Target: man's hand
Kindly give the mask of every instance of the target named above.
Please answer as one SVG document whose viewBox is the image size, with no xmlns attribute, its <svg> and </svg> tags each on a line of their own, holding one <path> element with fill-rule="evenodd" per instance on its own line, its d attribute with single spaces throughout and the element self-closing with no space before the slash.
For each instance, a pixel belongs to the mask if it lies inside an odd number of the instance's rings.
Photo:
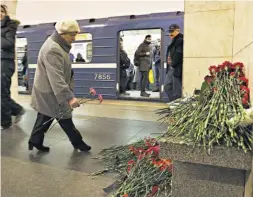
<svg viewBox="0 0 253 197">
<path fill-rule="evenodd" d="M 170 64 L 172 63 L 172 61 L 170 57 L 171 56 L 168 56 L 167 63 Z"/>
<path fill-rule="evenodd" d="M 73 98 L 70 100 L 68 102 L 71 108 L 76 108 L 80 106 L 78 99 L 74 97 L 75 98 Z"/>
</svg>

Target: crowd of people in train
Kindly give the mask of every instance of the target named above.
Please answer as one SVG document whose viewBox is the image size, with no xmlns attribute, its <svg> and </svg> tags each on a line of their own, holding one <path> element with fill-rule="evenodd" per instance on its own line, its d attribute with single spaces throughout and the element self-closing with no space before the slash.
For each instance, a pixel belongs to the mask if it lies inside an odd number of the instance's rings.
<svg viewBox="0 0 253 197">
<path fill-rule="evenodd" d="M 55 25 L 55 31 L 46 40 L 43 44 L 39 52 L 35 74 L 31 98 L 31 106 L 37 113 L 37 117 L 28 142 L 29 151 L 36 147 L 39 151 L 47 152 L 51 149 L 43 145 L 45 134 L 53 123 L 55 118 L 68 137 L 74 149 L 78 149 L 82 151 L 87 151 L 92 150 L 90 146 L 84 142 L 80 133 L 76 128 L 72 119 L 72 110 L 80 106 L 79 100 L 74 96 L 74 73 L 71 67 L 71 60 L 70 55 L 71 45 L 80 31 L 79 25 L 76 20 L 58 21 Z M 19 22 L 11 19 L 8 15 L 7 6 L 1 5 L 1 99 L 1 125 L 2 129 L 9 129 L 12 125 L 12 115 L 14 117 L 17 124 L 25 113 L 25 109 L 11 98 L 10 90 L 12 78 L 15 71 L 15 42 L 17 27 Z M 168 61 L 167 74 L 165 85 L 170 101 L 182 96 L 181 95 L 182 73 L 183 41 L 183 36 L 178 25 L 174 24 L 169 27 L 169 32 L 172 42 L 169 46 L 167 52 Z M 141 77 L 140 82 L 141 96 L 149 96 L 145 89 L 148 82 L 148 73 L 152 65 L 157 66 L 160 74 L 161 66 L 159 63 L 159 52 L 152 52 L 150 46 L 152 38 L 148 34 L 135 52 L 134 64 L 139 70 Z M 123 50 L 123 39 L 121 39 L 120 59 L 120 73 L 123 81 L 125 82 L 129 72 L 131 73 L 131 64 L 126 52 Z M 126 83 L 122 83 L 121 92 L 125 94 Z M 80 54 L 77 61 L 84 61 Z M 158 44 L 156 50 L 160 50 Z"/>
<path fill-rule="evenodd" d="M 123 95 L 130 95 L 126 90 L 137 89 L 137 85 L 140 90 L 140 96 L 144 97 L 148 97 L 151 95 L 145 90 L 150 90 L 149 77 L 149 71 L 154 69 L 155 87 L 152 92 L 160 92 L 160 81 L 162 65 L 161 64 L 161 45 L 160 40 L 156 40 L 154 48 L 151 44 L 152 42 L 152 35 L 146 35 L 144 41 L 139 46 L 136 51 L 134 55 L 134 66 L 130 61 L 126 52 L 123 46 L 123 40 L 124 39 L 120 38 L 120 93 Z M 180 27 L 176 24 L 172 24 L 169 28 L 169 35 L 172 41 L 168 47 L 166 55 L 167 59 L 166 77 L 165 79 L 164 88 L 169 98 L 169 102 L 181 97 L 182 93 L 182 77 L 183 55 L 183 36 L 180 32 Z M 140 76 L 139 81 L 137 78 Z"/>
</svg>

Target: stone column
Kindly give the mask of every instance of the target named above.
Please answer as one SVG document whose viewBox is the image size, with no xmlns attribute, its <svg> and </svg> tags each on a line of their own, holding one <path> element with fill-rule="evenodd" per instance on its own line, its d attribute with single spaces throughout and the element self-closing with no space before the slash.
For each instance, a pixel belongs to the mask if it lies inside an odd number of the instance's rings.
<svg viewBox="0 0 253 197">
<path fill-rule="evenodd" d="M 12 78 L 11 91 L 11 97 L 15 100 L 19 99 L 18 98 L 18 73 L 17 69 L 18 71 L 17 64 L 17 60 L 16 58 L 16 63 L 15 68 L 16 66 L 15 72 Z M 2 0 L 1 3 L 2 4 L 7 6 L 8 8 L 8 13 L 10 17 L 10 18 L 15 19 L 16 17 L 17 0 Z"/>
<path fill-rule="evenodd" d="M 249 79 L 249 85 L 251 92 L 251 103 L 253 103 L 253 25 L 252 27 L 253 21 L 253 2 L 251 1 L 236 1 L 235 4 L 234 28 L 233 49 L 233 61 L 240 61 L 244 63 L 246 67 L 246 74 Z"/>
<path fill-rule="evenodd" d="M 185 0 L 184 34 L 184 59 L 183 82 L 183 93 L 185 94 L 192 95 L 194 88 L 200 88 L 205 76 L 208 74 L 208 66 L 221 63 L 225 60 L 232 61 L 233 53 L 233 35 L 235 6 L 235 2 L 221 1 L 193 1 Z"/>
</svg>

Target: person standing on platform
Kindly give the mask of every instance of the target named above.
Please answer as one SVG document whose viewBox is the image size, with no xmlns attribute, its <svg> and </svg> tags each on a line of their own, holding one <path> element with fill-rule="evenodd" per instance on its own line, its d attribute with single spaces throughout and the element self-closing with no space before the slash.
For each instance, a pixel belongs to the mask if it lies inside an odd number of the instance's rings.
<svg viewBox="0 0 253 197">
<path fill-rule="evenodd" d="M 128 79 L 126 68 L 127 70 L 130 66 L 130 60 L 127 55 L 127 54 L 123 48 L 123 40 L 124 39 L 120 38 L 120 94 L 122 95 L 129 96 L 130 94 L 126 92 L 126 90 Z"/>
<path fill-rule="evenodd" d="M 11 98 L 11 94 L 10 90 L 12 77 L 15 71 L 15 39 L 17 28 L 19 22 L 17 21 L 11 20 L 8 14 L 7 10 L 7 6 L 1 4 L 1 127 L 6 130 L 12 126 L 12 116 L 15 116 L 15 123 L 18 123 L 21 119 L 22 116 L 25 112 L 25 110 Z"/>
<path fill-rule="evenodd" d="M 141 92 L 140 96 L 145 97 L 149 97 L 150 95 L 145 90 L 148 83 L 148 78 L 149 72 L 151 68 L 152 64 L 151 63 L 151 51 L 150 46 L 152 38 L 151 35 L 147 35 L 143 43 L 141 43 L 136 52 L 136 58 L 135 62 L 140 62 L 138 63 L 140 74 L 141 72 L 141 81 L 140 79 Z"/>
<path fill-rule="evenodd" d="M 71 20 L 57 22 L 55 26 L 56 31 L 47 39 L 41 48 L 39 53 L 31 99 L 31 107 L 38 112 L 36 121 L 29 140 L 29 151 L 34 147 L 41 151 L 45 152 L 49 152 L 49 147 L 43 146 L 44 136 L 47 131 L 50 127 L 55 117 L 63 130 L 66 133 L 74 148 L 83 151 L 88 151 L 92 148 L 84 142 L 80 133 L 76 128 L 72 120 L 72 109 L 80 106 L 76 97 L 74 96 L 73 91 L 73 73 L 71 66 L 71 61 L 69 55 L 71 45 L 75 40 L 76 35 L 81 31 L 77 22 L 78 21 Z"/>
<path fill-rule="evenodd" d="M 164 88 L 168 96 L 170 102 L 182 97 L 182 79 L 183 59 L 183 34 L 180 33 L 180 29 L 178 25 L 176 24 L 172 24 L 169 28 L 169 35 L 172 41 L 170 45 L 168 47 L 166 56 L 167 58 L 167 69 L 166 73 L 165 86 Z"/>
</svg>

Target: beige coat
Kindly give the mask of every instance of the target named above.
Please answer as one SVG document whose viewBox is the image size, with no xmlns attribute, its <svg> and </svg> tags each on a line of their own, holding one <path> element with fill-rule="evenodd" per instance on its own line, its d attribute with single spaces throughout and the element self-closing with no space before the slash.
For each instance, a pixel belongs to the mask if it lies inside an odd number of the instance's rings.
<svg viewBox="0 0 253 197">
<path fill-rule="evenodd" d="M 45 42 L 41 48 L 39 54 L 38 60 L 38 64 L 36 69 L 34 83 L 32 92 L 31 103 L 31 107 L 38 112 L 45 115 L 52 117 L 56 116 L 60 113 L 64 113 L 70 109 L 68 101 L 74 97 L 72 84 L 73 86 L 73 78 L 71 78 L 71 62 L 69 56 L 69 52 L 71 48 L 66 41 L 62 39 L 60 35 L 55 31 Z M 71 111 L 63 117 L 59 116 L 56 118 L 61 118 L 66 119 L 72 117 Z"/>
</svg>

